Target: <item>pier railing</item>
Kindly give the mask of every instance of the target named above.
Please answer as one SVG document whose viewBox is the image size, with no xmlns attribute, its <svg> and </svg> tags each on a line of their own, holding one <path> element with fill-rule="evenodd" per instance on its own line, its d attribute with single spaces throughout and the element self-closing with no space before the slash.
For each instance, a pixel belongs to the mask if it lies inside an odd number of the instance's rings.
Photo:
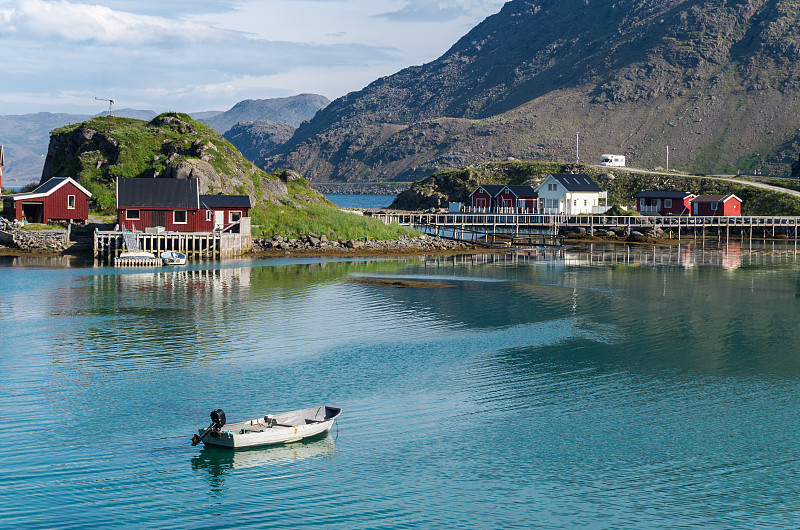
<svg viewBox="0 0 800 530">
<path fill-rule="evenodd" d="M 559 214 L 519 214 L 459 212 L 455 213 L 415 212 L 375 212 L 371 215 L 387 224 L 394 223 L 406 226 L 439 226 L 465 228 L 469 227 L 485 229 L 555 229 L 563 227 L 607 228 L 630 228 L 631 230 L 652 228 L 699 229 L 715 227 L 720 228 L 738 227 L 744 229 L 760 228 L 765 229 L 783 228 L 784 232 L 788 229 L 796 238 L 800 217 L 790 216 L 610 216 L 601 214 L 570 216 Z"/>
</svg>

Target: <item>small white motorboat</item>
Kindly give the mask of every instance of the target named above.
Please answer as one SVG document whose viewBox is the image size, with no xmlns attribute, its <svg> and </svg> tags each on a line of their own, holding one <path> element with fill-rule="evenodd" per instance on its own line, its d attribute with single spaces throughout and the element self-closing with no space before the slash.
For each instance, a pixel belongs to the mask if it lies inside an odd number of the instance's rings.
<svg viewBox="0 0 800 530">
<path fill-rule="evenodd" d="M 152 259 L 156 259 L 155 255 L 149 252 L 141 251 L 135 251 L 133 252 L 128 251 L 120 253 L 117 259 L 130 260 Z"/>
<path fill-rule="evenodd" d="M 224 411 L 217 409 L 211 412 L 211 425 L 205 429 L 201 429 L 192 437 L 192 446 L 197 445 L 201 442 L 205 444 L 236 449 L 289 443 L 312 437 L 329 431 L 341 412 L 340 407 L 322 406 L 277 414 L 237 423 L 227 424 Z"/>
<path fill-rule="evenodd" d="M 186 258 L 185 254 L 179 252 L 173 251 L 165 251 L 167 252 L 162 252 L 160 256 L 162 260 L 164 265 L 184 265 L 186 262 Z"/>
</svg>

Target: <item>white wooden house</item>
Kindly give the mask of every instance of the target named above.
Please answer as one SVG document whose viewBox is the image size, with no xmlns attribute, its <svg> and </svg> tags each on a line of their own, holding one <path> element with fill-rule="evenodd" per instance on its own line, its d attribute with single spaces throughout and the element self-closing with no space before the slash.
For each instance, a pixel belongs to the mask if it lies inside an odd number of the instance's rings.
<svg viewBox="0 0 800 530">
<path fill-rule="evenodd" d="M 604 213 L 607 209 L 607 192 L 603 191 L 588 175 L 580 174 L 549 174 L 537 188 L 539 212 L 545 214 L 558 214 L 573 215 L 597 213 Z"/>
</svg>

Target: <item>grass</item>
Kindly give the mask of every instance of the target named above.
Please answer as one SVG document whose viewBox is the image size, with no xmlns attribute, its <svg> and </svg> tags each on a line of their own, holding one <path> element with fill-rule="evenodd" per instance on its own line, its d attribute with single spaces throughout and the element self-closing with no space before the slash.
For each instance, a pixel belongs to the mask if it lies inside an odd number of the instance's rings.
<svg viewBox="0 0 800 530">
<path fill-rule="evenodd" d="M 289 238 L 297 238 L 308 234 L 324 235 L 330 239 L 345 240 L 363 238 L 382 240 L 396 239 L 404 234 L 413 235 L 418 232 L 396 225 L 386 225 L 380 221 L 341 210 L 328 204 L 292 205 L 275 205 L 271 204 L 252 208 L 251 213 L 253 228 L 251 232 L 256 237 L 269 237 L 278 235 Z"/>
</svg>

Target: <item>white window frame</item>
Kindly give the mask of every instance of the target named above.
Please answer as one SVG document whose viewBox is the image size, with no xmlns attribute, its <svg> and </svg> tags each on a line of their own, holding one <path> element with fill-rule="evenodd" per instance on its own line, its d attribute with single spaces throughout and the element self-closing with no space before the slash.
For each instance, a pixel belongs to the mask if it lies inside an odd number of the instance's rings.
<svg viewBox="0 0 800 530">
<path fill-rule="evenodd" d="M 126 220 L 141 220 L 141 211 L 137 209 L 135 210 L 126 210 L 125 215 Z"/>
<path fill-rule="evenodd" d="M 666 209 L 671 209 L 672 207 L 672 199 L 664 199 L 663 203 L 663 207 Z"/>
<path fill-rule="evenodd" d="M 710 205 L 710 209 L 713 211 L 717 211 L 718 207 L 718 202 L 711 202 Z"/>
<path fill-rule="evenodd" d="M 188 212 L 185 210 L 174 210 L 173 213 L 173 224 L 179 225 L 177 224 L 179 224 L 183 225 L 188 224 Z M 184 221 L 178 221 L 176 217 L 178 213 L 182 213 L 184 216 Z"/>
<path fill-rule="evenodd" d="M 76 209 L 76 196 L 74 195 L 68 195 L 67 200 L 67 208 L 70 209 Z"/>
<path fill-rule="evenodd" d="M 231 210 L 233 211 L 229 211 L 229 223 L 231 223 L 238 222 L 243 216 L 243 211 L 235 211 Z M 234 220 L 234 214 L 238 214 L 239 218 Z"/>
<path fill-rule="evenodd" d="M 206 221 L 209 222 L 213 220 L 213 214 L 212 210 L 206 209 Z"/>
</svg>

